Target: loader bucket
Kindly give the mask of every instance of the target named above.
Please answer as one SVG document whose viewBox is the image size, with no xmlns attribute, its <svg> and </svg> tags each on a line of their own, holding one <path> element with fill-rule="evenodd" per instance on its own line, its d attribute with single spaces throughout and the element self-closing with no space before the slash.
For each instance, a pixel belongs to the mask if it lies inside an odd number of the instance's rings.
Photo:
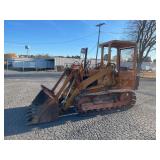
<svg viewBox="0 0 160 160">
<path fill-rule="evenodd" d="M 59 108 L 58 103 L 55 98 L 53 98 L 47 94 L 46 93 L 43 89 L 42 89 L 32 102 L 27 113 L 27 119 L 28 123 L 27 124 L 29 125 L 43 123 L 49 122 L 53 121 L 58 118 L 59 114 Z"/>
</svg>

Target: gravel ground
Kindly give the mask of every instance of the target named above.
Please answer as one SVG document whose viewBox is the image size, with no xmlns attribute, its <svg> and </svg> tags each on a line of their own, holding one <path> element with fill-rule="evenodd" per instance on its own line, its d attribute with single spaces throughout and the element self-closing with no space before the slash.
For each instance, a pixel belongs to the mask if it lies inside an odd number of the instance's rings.
<svg viewBox="0 0 160 160">
<path fill-rule="evenodd" d="M 17 78 L 13 76 L 5 76 L 5 82 L 4 86 L 5 90 L 5 96 L 4 125 L 4 139 L 26 139 L 30 140 L 41 139 L 78 139 L 82 140 L 86 139 L 97 140 L 123 139 L 155 140 L 156 138 L 156 80 L 141 80 L 139 89 L 136 93 L 137 97 L 137 101 L 136 105 L 132 108 L 126 111 L 122 112 L 118 112 L 110 114 L 106 114 L 86 115 L 86 116 L 71 114 L 73 115 L 67 115 L 58 119 L 57 121 L 46 124 L 35 126 L 25 126 L 25 114 L 27 110 L 27 106 L 29 105 L 40 89 L 40 84 L 43 84 L 50 88 L 53 86 L 58 79 L 57 72 L 54 80 L 51 76 L 47 77 L 43 73 L 41 78 L 34 76 L 34 78 L 23 76 Z M 53 78 L 55 73 L 50 73 L 53 74 Z"/>
</svg>

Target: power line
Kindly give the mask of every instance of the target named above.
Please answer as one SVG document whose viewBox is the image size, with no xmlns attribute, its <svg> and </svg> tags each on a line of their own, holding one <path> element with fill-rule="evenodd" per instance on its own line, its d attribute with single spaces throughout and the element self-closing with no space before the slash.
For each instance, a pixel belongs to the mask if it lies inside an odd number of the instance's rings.
<svg viewBox="0 0 160 160">
<path fill-rule="evenodd" d="M 102 33 L 113 34 L 119 34 L 123 35 L 124 34 L 129 34 L 126 32 L 111 32 L 101 31 Z"/>
<path fill-rule="evenodd" d="M 96 43 L 91 49 L 89 47 L 89 52 L 92 52 L 95 48 L 96 50 L 97 45 Z"/>
<path fill-rule="evenodd" d="M 76 41 L 90 37 L 96 35 L 96 33 L 94 33 L 81 37 L 77 38 L 65 41 L 57 42 L 32 42 L 32 44 L 53 44 L 51 45 L 56 44 L 61 44 L 68 43 Z M 12 44 L 20 45 L 24 45 L 28 44 L 28 42 L 26 43 L 22 42 L 24 43 L 10 42 L 12 41 L 5 41 L 5 43 Z"/>
<path fill-rule="evenodd" d="M 8 44 L 13 44 L 19 46 L 23 46 L 27 43 L 17 43 L 9 41 L 6 41 L 3 43 Z"/>
</svg>

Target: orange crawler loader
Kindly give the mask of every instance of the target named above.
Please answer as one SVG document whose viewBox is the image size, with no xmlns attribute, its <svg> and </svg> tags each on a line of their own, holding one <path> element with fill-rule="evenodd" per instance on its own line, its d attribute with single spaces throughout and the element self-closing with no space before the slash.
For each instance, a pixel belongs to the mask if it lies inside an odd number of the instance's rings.
<svg viewBox="0 0 160 160">
<path fill-rule="evenodd" d="M 65 69 L 65 70 L 55 85 L 51 90 L 46 87 L 42 85 L 42 89 L 39 93 L 35 98 L 32 103 L 27 114 L 28 124 L 35 124 L 48 122 L 53 121 L 66 112 L 70 107 L 75 107 L 78 113 L 85 113 L 89 111 L 96 110 L 96 111 L 101 110 L 108 109 L 110 110 L 114 109 L 129 108 L 133 106 L 136 102 L 136 96 L 134 90 L 138 88 L 139 82 L 139 78 L 137 74 L 137 46 L 135 42 L 114 40 L 112 41 L 106 42 L 99 45 L 101 49 L 101 57 L 100 62 L 95 67 L 91 67 L 90 61 L 87 60 L 87 51 L 85 54 L 85 59 L 80 63 L 76 61 L 70 67 Z"/>
</svg>

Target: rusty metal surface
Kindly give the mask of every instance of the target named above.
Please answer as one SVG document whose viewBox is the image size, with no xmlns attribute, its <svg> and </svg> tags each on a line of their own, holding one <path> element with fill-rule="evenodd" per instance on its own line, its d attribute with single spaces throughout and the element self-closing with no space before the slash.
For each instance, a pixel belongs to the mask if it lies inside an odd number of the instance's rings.
<svg viewBox="0 0 160 160">
<path fill-rule="evenodd" d="M 47 95 L 42 89 L 40 92 L 33 101 L 27 113 L 26 118 L 28 122 L 27 124 L 29 125 L 33 124 L 44 123 L 52 121 L 58 118 L 59 114 L 59 107 L 57 102 L 54 98 Z"/>
<path fill-rule="evenodd" d="M 105 42 L 100 44 L 100 47 L 105 46 L 106 47 L 111 46 L 117 48 L 123 48 L 132 47 L 136 46 L 136 43 L 134 42 L 129 41 L 115 40 L 111 40 L 113 41 Z"/>
<path fill-rule="evenodd" d="M 120 90 L 115 90 L 114 92 L 110 91 L 111 92 L 106 92 L 95 94 L 89 94 L 81 96 L 78 99 L 77 97 L 77 102 L 76 102 L 79 112 L 86 112 L 92 110 L 110 109 L 118 109 L 126 107 L 127 108 L 128 106 L 128 108 L 134 105 L 136 101 L 136 97 L 134 92 L 125 90 L 118 92 Z"/>
</svg>

